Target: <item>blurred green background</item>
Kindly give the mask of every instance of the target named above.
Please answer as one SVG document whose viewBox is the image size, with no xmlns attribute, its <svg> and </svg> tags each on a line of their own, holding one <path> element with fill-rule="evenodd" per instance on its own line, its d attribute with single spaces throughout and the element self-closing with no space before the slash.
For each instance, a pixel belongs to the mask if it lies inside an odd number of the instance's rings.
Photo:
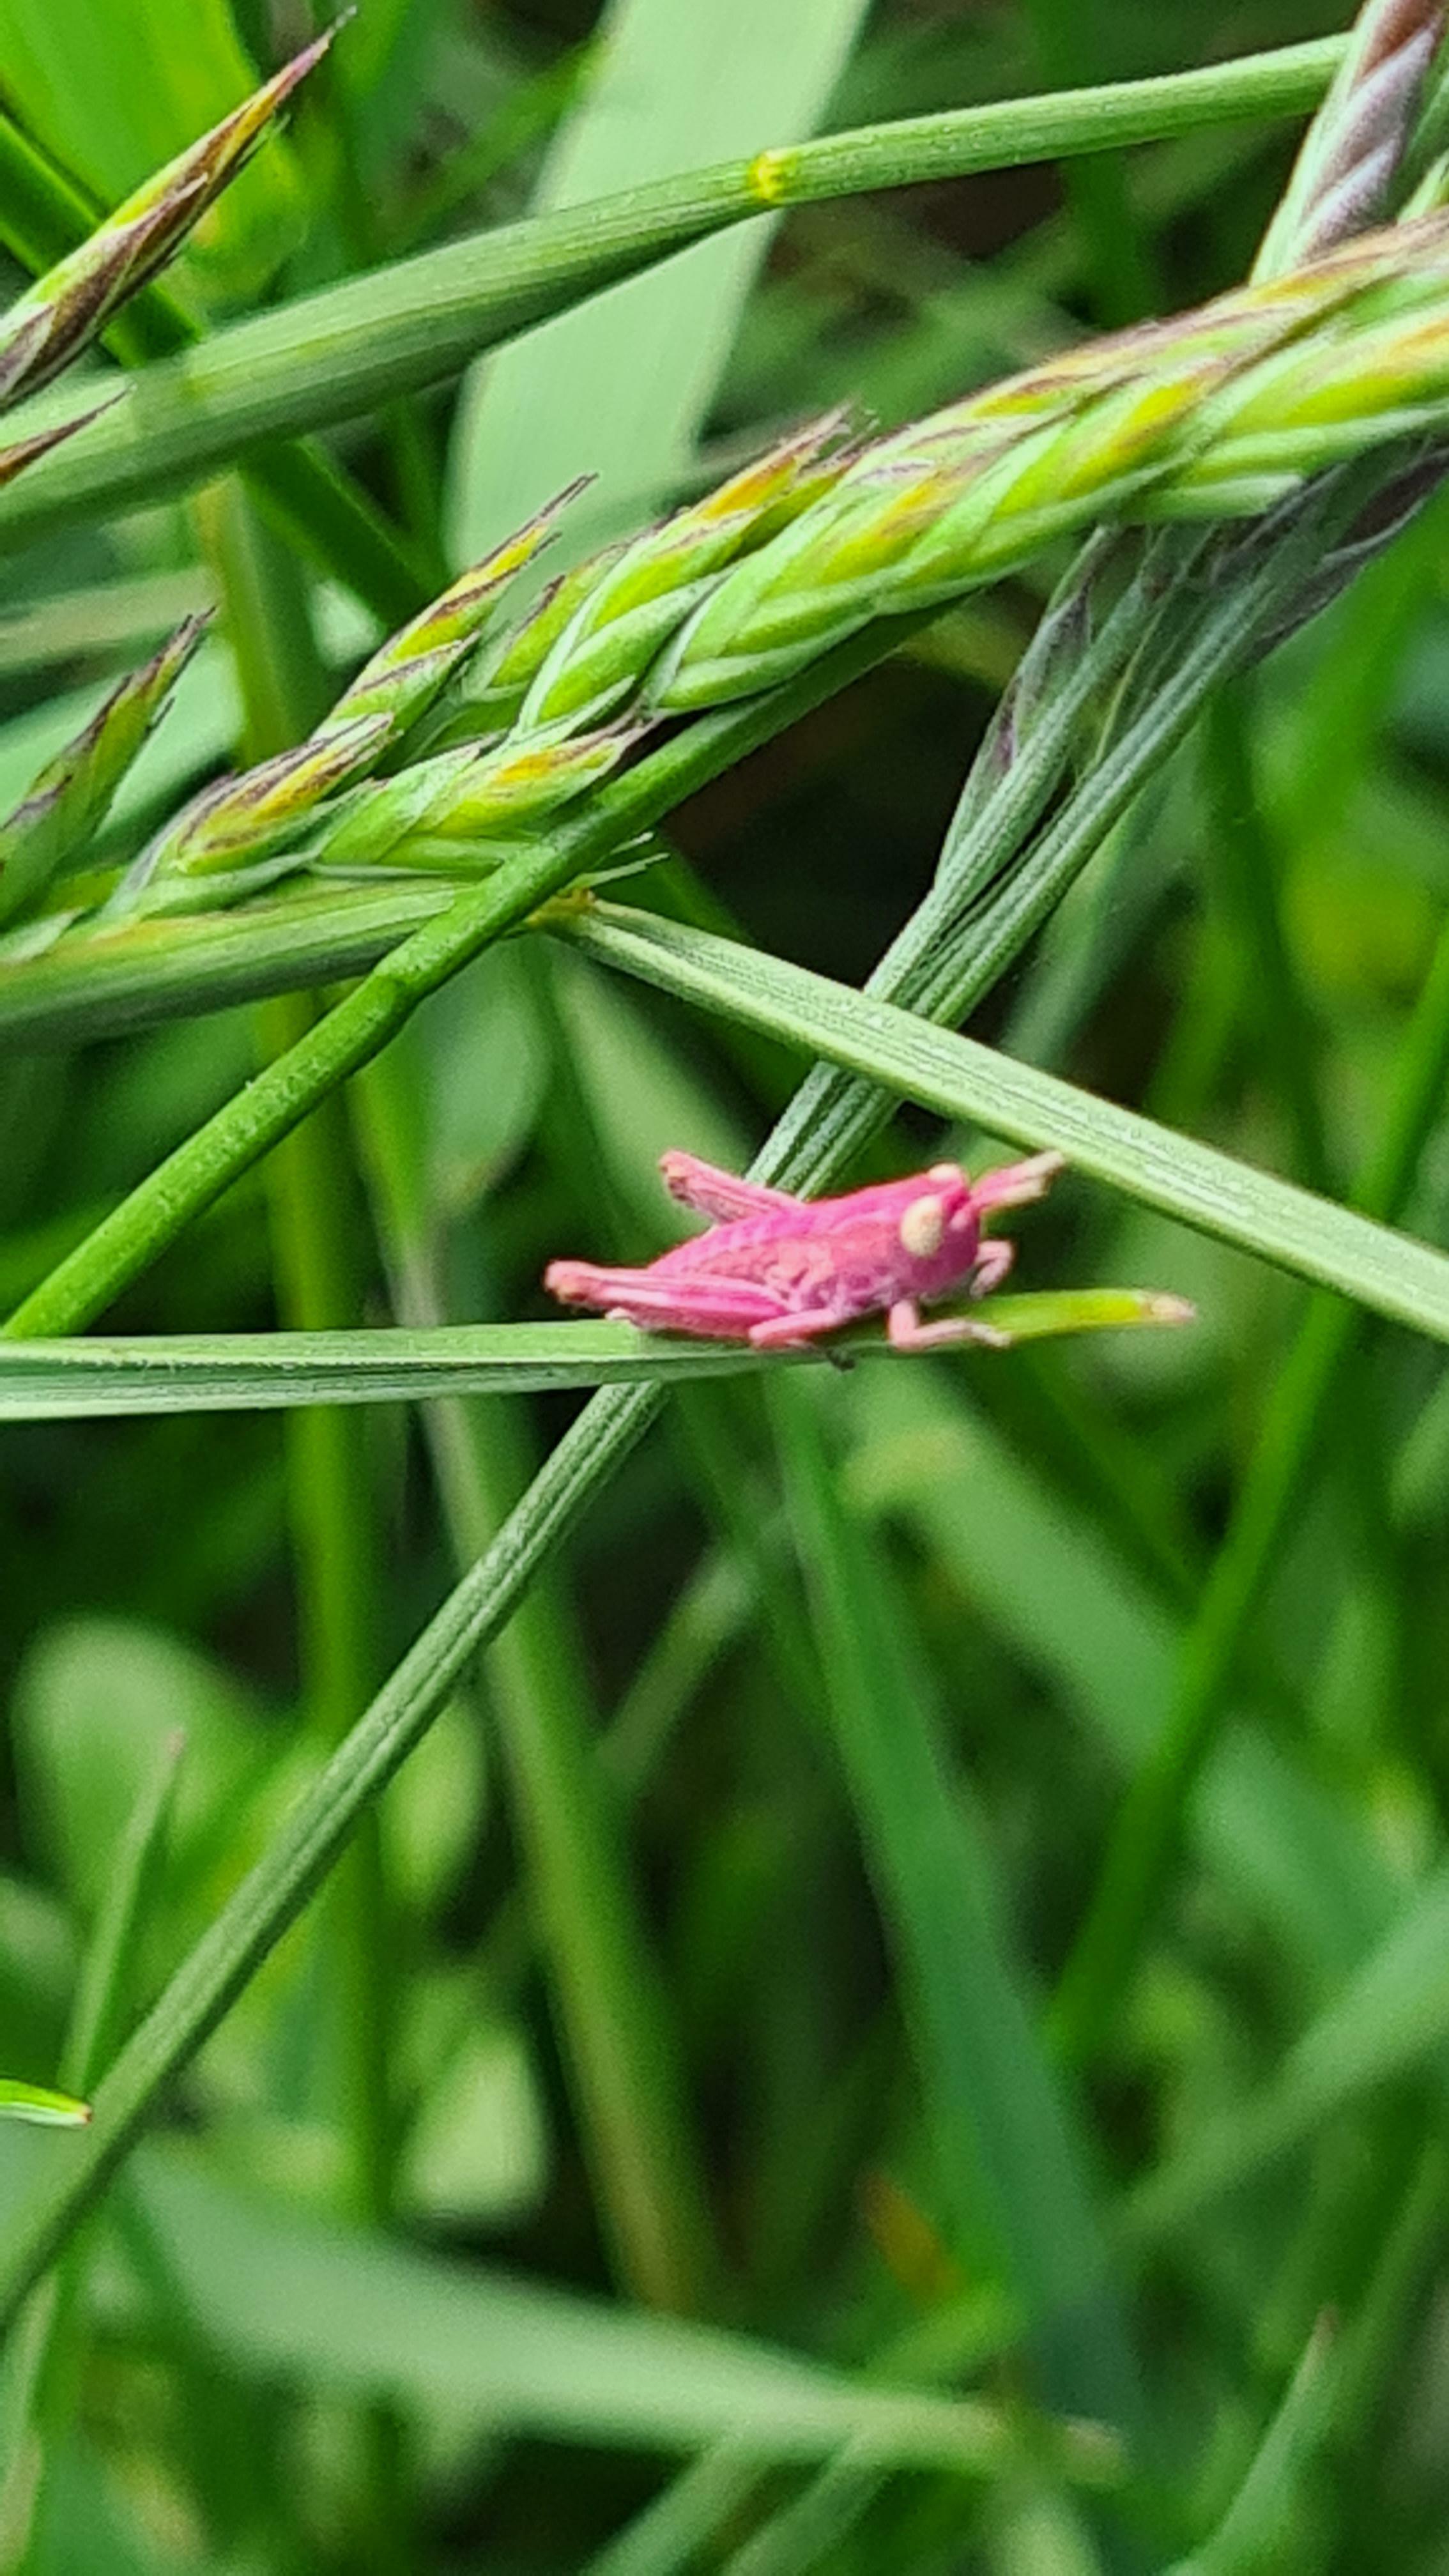
<svg viewBox="0 0 1449 2576">
<path fill-rule="evenodd" d="M 267 1962 L 70 2262 L 33 2419 L 8 2451 L 0 2564 L 70 2570 L 986 2570 L 1002 2576 L 1168 2567 L 1217 2527 L 1325 2309 L 1342 2332 L 1309 2359 L 1258 2522 L 1193 2565 L 1435 2574 L 1448 2568 L 1445 2093 L 1449 2043 L 1449 1399 L 1436 1352 L 1070 1177 L 1019 1227 L 1023 1286 L 1130 1279 L 1195 1299 L 1192 1333 L 693 1390 L 638 1454 L 387 1795 L 378 1841 Z M 165 1862 L 151 1872 L 130 2008 L 149 1999 L 562 1427 L 567 1406 L 7 1426 L 0 1449 L 0 1685 L 9 1714 L 0 1847 L 0 2066 L 53 2081 L 76 1975 L 136 1807 L 185 1733 Z M 1217 706 L 990 1002 L 977 1035 L 1341 1198 L 1380 1151 L 1449 888 L 1449 517 L 1435 505 L 1338 605 Z M 1247 122 L 1113 157 L 847 200 L 732 233 L 522 339 L 457 388 L 395 403 L 336 447 L 429 566 L 477 554 L 579 470 L 598 473 L 563 541 L 574 552 L 707 485 L 797 418 L 845 400 L 888 426 L 1096 329 L 1189 304 L 1243 277 L 1290 163 L 1293 128 Z M 1197 62 L 1339 31 L 1338 6 L 1071 0 L 641 0 L 536 0 L 368 0 L 274 142 L 179 262 L 175 291 L 203 324 L 515 215 L 822 129 Z M 118 1330 L 263 1329 L 301 1313 L 295 1196 L 325 1195 L 356 1315 L 541 1316 L 544 1261 L 662 1247 L 661 1147 L 741 1166 L 802 1070 L 531 940 L 493 953 L 427 1006 L 375 1075 L 204 1219 L 114 1313 Z M 854 983 L 926 888 L 960 781 L 1058 566 L 977 597 L 678 814 L 677 847 L 749 939 Z M 0 102 L 92 198 L 108 205 L 315 31 L 301 0 L 0 0 Z M 0 1062 L 0 1294 L 7 1306 L 280 1041 L 290 1004 Z M 10 802 L 104 688 L 225 577 L 235 485 L 59 536 L 8 563 L 0 627 L 0 790 Z M 1143 1961 L 1089 2064 L 1070 2066 L 1051 2009 L 1132 1771 L 1185 1706 L 1206 1750 Z M 223 618 L 121 805 L 124 833 L 253 739 Z M 975 2475 L 936 2388 L 1121 2426 L 1134 2464 L 1113 2501 L 1076 2497 L 1048 2441 Z M 379 630 L 255 523 L 296 643 L 295 705 Z M 1433 1121 L 1396 1214 L 1434 1242 L 1449 1226 L 1449 1128 Z M 556 1746 L 593 1738 L 607 1833 L 557 1808 Z M 902 1113 L 881 1169 L 982 1146 Z M 0 2183 L 12 2198 L 65 2138 L 3 2132 Z M 636 2099 L 609 2000 L 625 1989 L 649 2063 Z"/>
</svg>

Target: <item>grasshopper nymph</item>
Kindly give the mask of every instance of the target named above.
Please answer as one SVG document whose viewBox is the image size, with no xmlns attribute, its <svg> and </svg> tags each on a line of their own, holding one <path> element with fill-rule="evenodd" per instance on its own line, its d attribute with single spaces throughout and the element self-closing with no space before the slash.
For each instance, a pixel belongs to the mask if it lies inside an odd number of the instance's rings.
<svg viewBox="0 0 1449 2576">
<path fill-rule="evenodd" d="M 803 1345 L 873 1313 L 885 1311 L 890 1344 L 905 1352 L 969 1341 L 1001 1346 L 1009 1337 L 972 1318 L 921 1322 L 919 1307 L 962 1289 L 979 1298 L 1000 1284 L 1015 1257 L 1010 1241 L 982 1239 L 982 1223 L 998 1212 L 1038 1200 L 1064 1165 L 1061 1155 L 1047 1152 L 971 1180 L 958 1165 L 941 1163 L 920 1176 L 811 1201 L 734 1177 L 680 1150 L 661 1157 L 661 1170 L 671 1195 L 715 1220 L 708 1230 L 640 1268 L 613 1268 L 556 1260 L 545 1270 L 544 1285 L 563 1303 L 585 1306 L 646 1329 L 746 1341 L 765 1349 Z"/>
</svg>

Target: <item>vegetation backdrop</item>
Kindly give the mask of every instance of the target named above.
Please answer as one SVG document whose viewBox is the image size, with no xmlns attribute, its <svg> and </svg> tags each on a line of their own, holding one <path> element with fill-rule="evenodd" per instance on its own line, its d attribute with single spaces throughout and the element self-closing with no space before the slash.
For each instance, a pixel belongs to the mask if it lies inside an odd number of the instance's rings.
<svg viewBox="0 0 1449 2576">
<path fill-rule="evenodd" d="M 307 0 L 0 0 L 0 1293 L 1 2089 L 0 2166 L 0 2565 L 18 2570 L 929 2576 L 1443 2574 L 1449 2381 L 1449 1588 L 1449 1126 L 1449 514 L 1449 102 L 1429 0 L 1233 0 L 670 0 L 371 0 L 334 32 Z M 993 1308 L 1014 1346 L 895 1358 L 867 1323 L 839 1369 L 558 1317 L 539 1284 L 551 1256 L 646 1260 L 677 1232 L 655 1165 L 669 1146 L 813 1195 L 952 1158 L 1068 1157 Z"/>
</svg>

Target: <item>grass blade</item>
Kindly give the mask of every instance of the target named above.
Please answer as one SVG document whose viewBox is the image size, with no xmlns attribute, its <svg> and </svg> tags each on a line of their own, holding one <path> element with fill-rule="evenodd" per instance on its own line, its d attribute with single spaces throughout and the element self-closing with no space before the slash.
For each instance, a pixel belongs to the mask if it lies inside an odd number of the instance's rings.
<svg viewBox="0 0 1449 2576">
<path fill-rule="evenodd" d="M 869 1869 L 893 1942 L 918 2073 L 937 2150 L 938 2181 L 957 2258 L 968 2264 L 993 2247 L 1005 2255 L 1010 2286 L 1032 2323 L 1050 2402 L 1119 2421 L 1133 2410 L 1131 2370 L 1122 2329 L 1107 2294 L 1108 2256 L 1087 2189 L 1083 2152 L 1033 2031 L 1019 1970 L 1006 1953 L 982 1839 L 949 1769 L 918 1659 L 909 1651 L 880 1557 L 865 1544 L 841 1500 L 814 1411 L 779 1384 L 774 1408 L 791 1514 L 812 1597 L 828 1702 Z"/>
<path fill-rule="evenodd" d="M 587 951 L 663 989 L 794 1044 L 951 1118 L 976 1121 L 1015 1144 L 1061 1150 L 1074 1167 L 1167 1214 L 1439 1339 L 1449 1339 L 1449 1257 L 1335 1205 L 980 1045 L 770 955 L 661 918 L 591 901 L 556 908 L 547 926 Z"/>
<path fill-rule="evenodd" d="M 83 2093 L 108 2061 L 130 2002 L 138 1939 L 161 1872 L 184 1743 L 179 1732 L 166 1748 L 150 1782 L 142 1788 L 114 1855 L 111 1876 L 85 1952 L 70 2015 L 61 2071 L 67 2085 Z M 47 2359 L 80 2284 L 74 2252 L 65 2267 L 38 2286 L 19 2316 L 0 2365 L 0 2522 L 10 2548 L 33 2521 L 43 2463 L 34 2452 L 34 2418 Z M 63 2094 L 40 2094 L 25 2086 L 0 2090 L 29 2096 L 34 2106 L 16 2114 L 68 2126 L 84 2125 L 89 2111 Z"/>
<path fill-rule="evenodd" d="M 90 2118 L 89 2106 L 71 2095 L 13 2079 L 0 2079 L 0 2116 L 42 2126 L 83 2127 Z"/>
<path fill-rule="evenodd" d="M 497 2435 L 686 2452 L 734 2427 L 759 2461 L 819 2459 L 850 2437 L 875 2435 L 889 2458 L 991 2477 L 1022 2457 L 1027 2445 L 997 2409 L 974 2400 L 874 2388 L 751 2338 L 635 2310 L 329 2227 L 218 2181 L 188 2155 L 152 2149 L 137 2170 L 137 2191 L 199 2316 L 216 2342 L 251 2374 L 436 2406 Z M 1067 2431 L 1043 2438 L 1066 2473 L 1093 2482 L 1114 2472 L 1102 2437 Z"/>
<path fill-rule="evenodd" d="M 790 146 L 479 235 L 217 332 L 191 351 L 147 369 L 70 457 L 46 460 L 0 499 L 0 551 L 13 549 L 62 524 L 190 485 L 258 445 L 352 418 L 402 393 L 446 381 L 473 358 L 587 296 L 731 224 L 790 205 L 1145 140 L 1238 116 L 1299 112 L 1320 97 L 1342 48 L 1305 46 L 1160 80 L 1014 101 Z"/>
<path fill-rule="evenodd" d="M 602 2226 L 622 2282 L 639 2298 L 680 2313 L 699 2313 L 714 2305 L 719 2273 L 709 2201 L 683 2075 L 672 2007 L 638 1895 L 613 1790 L 598 1761 L 599 1723 L 571 1604 L 543 1571 L 486 1658 L 492 1717 L 507 1763 L 524 1863 L 519 1892 L 537 1922 Z M 441 1312 L 444 1265 L 417 1137 L 427 1134 L 425 1109 L 410 1119 L 404 1072 L 395 1054 L 370 1069 L 363 1088 L 366 1154 L 396 1306 L 424 1342 L 452 1336 L 425 1320 Z M 526 1481 L 533 1445 L 525 1423 L 506 1409 L 486 1421 L 452 1396 L 427 1422 L 435 1477 L 459 1571 L 487 1550 Z"/>
<path fill-rule="evenodd" d="M 1179 1682 L 1169 1716 L 1114 1825 L 1098 1881 L 1062 1979 L 1055 2007 L 1057 2037 L 1066 2054 L 1082 2059 L 1099 2046 L 1113 2021 L 1169 1879 L 1185 1811 L 1208 1750 L 1225 1719 L 1227 1694 L 1254 1611 L 1278 1561 L 1361 1321 L 1355 1307 L 1315 1300 L 1280 1370 L 1236 1508 L 1184 1644 Z M 1355 1193 L 1360 1207 L 1390 1218 L 1406 1196 L 1440 1111 L 1449 1057 L 1449 936 L 1443 933 L 1401 1050 L 1385 1130 Z"/>
<path fill-rule="evenodd" d="M 877 1327 L 863 1327 L 819 1351 L 761 1354 L 746 1345 L 654 1336 L 619 1323 L 561 1321 L 557 1323 L 217 1336 L 88 1337 L 53 1344 L 0 1341 L 0 1420 L 11 1421 L 414 1401 L 470 1395 L 508 1396 L 656 1382 L 684 1384 L 779 1366 L 820 1366 L 844 1356 L 902 1362 Z M 1175 1302 L 1132 1290 L 1097 1289 L 992 1298 L 991 1321 L 1017 1341 L 1183 1320 Z M 970 1355 L 990 1366 L 992 1353 Z"/>
<path fill-rule="evenodd" d="M 1170 2576 L 1255 2576 L 1259 2569 L 1283 2565 L 1292 2543 L 1292 2522 L 1300 2491 L 1330 2430 L 1341 2377 L 1336 2366 L 1334 2326 L 1325 2319 L 1315 2331 L 1262 2443 L 1226 2516 L 1208 2541 L 1174 2569 Z"/>
<path fill-rule="evenodd" d="M 696 249 L 560 318 L 493 361 L 465 388 L 452 439 L 453 544 L 465 561 L 582 473 L 597 480 L 568 534 L 577 553 L 670 499 L 688 470 L 747 296 L 775 230 L 767 220 Z M 606 199 L 611 191 L 749 154 L 786 132 L 810 133 L 825 104 L 862 21 L 863 0 L 796 0 L 783 20 L 770 0 L 702 0 L 682 13 L 672 0 L 616 0 L 599 68 L 550 153 L 539 189 L 540 211 Z M 515 423 L 534 424 L 528 441 L 516 438 Z"/>
<path fill-rule="evenodd" d="M 1269 2164 L 1302 2148 L 1329 2121 L 1340 2117 L 1383 2085 L 1416 2072 L 1443 2081 L 1435 2062 L 1449 2035 L 1449 1877 L 1441 1867 L 1407 1905 L 1333 2000 L 1302 2034 L 1270 2082 L 1137 2187 L 1125 2207 L 1124 2229 L 1129 2245 L 1138 2249 L 1170 2237 L 1201 2209 L 1248 2182 Z"/>
</svg>

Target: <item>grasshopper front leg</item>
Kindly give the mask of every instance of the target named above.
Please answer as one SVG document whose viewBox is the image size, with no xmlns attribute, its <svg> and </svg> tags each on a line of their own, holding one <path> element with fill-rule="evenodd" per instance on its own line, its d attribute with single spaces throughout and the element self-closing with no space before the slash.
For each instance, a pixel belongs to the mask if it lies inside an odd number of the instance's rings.
<svg viewBox="0 0 1449 2576">
<path fill-rule="evenodd" d="M 1001 1349 L 1011 1347 L 1011 1335 L 972 1318 L 954 1317 L 927 1324 L 921 1322 L 918 1308 L 913 1300 L 903 1299 L 893 1304 L 888 1311 L 887 1330 L 891 1348 L 903 1353 L 914 1353 L 966 1343 Z"/>
<path fill-rule="evenodd" d="M 1000 1166 L 981 1174 L 971 1185 L 973 1201 L 983 1221 L 1001 1209 L 1012 1209 L 1033 1204 L 1044 1196 L 1054 1179 L 1066 1168 L 1065 1157 L 1058 1152 L 1047 1151 L 1012 1165 Z"/>
<path fill-rule="evenodd" d="M 897 1299 L 888 1309 L 888 1337 L 894 1349 L 916 1352 L 970 1342 L 984 1347 L 1009 1348 L 1012 1336 L 973 1318 L 944 1318 L 930 1324 L 921 1323 L 918 1306 L 913 1299 Z M 1015 1246 L 1009 1241 L 982 1242 L 971 1283 L 972 1297 L 984 1297 L 999 1285 L 1014 1264 Z"/>
</svg>

